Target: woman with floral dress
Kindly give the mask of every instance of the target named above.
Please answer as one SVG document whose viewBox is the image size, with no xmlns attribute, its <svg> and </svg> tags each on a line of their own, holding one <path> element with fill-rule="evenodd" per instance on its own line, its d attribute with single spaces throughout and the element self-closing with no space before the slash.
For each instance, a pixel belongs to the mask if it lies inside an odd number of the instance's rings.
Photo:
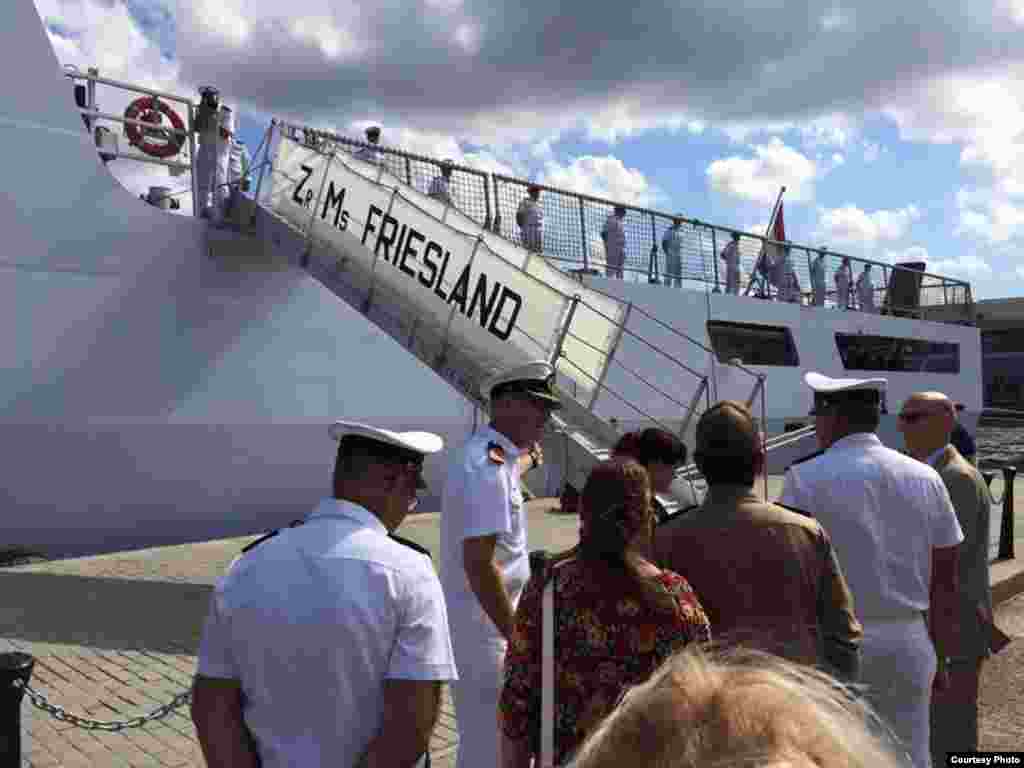
<svg viewBox="0 0 1024 768">
<path fill-rule="evenodd" d="M 515 627 L 506 658 L 504 683 L 498 715 L 502 732 L 502 768 L 528 768 L 533 757 L 539 756 L 542 644 L 542 594 L 547 579 L 554 579 L 555 765 L 564 765 L 587 735 L 613 709 L 624 689 L 646 680 L 664 659 L 687 644 L 710 641 L 709 621 L 693 590 L 680 574 L 658 568 L 637 553 L 648 548 L 654 520 L 648 472 L 634 460 L 617 458 L 595 466 L 582 492 L 580 541 L 570 557 L 557 559 L 544 575 L 531 578 L 517 610 Z"/>
</svg>

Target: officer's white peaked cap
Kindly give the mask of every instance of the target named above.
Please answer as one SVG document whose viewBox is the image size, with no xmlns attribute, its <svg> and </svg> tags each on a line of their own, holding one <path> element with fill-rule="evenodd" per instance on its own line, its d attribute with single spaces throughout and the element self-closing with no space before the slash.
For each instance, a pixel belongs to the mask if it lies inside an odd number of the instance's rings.
<svg viewBox="0 0 1024 768">
<path fill-rule="evenodd" d="M 880 391 L 885 389 L 887 385 L 887 379 L 883 378 L 856 379 L 850 378 L 831 378 L 816 372 L 807 372 L 804 377 L 804 381 L 815 393 L 824 394 L 834 394 L 859 390 L 873 390 Z"/>
<path fill-rule="evenodd" d="M 500 387 L 506 391 L 515 389 L 537 399 L 543 400 L 558 408 L 561 404 L 558 394 L 554 389 L 554 369 L 551 364 L 545 361 L 535 361 L 496 372 L 484 380 L 481 386 L 481 393 L 485 399 L 490 399 L 495 389 Z"/>
<path fill-rule="evenodd" d="M 363 437 L 423 455 L 433 454 L 442 450 L 444 446 L 443 438 L 431 432 L 419 431 L 397 432 L 354 422 L 336 421 L 329 428 L 330 437 L 339 441 L 344 437 L 349 435 Z"/>
</svg>

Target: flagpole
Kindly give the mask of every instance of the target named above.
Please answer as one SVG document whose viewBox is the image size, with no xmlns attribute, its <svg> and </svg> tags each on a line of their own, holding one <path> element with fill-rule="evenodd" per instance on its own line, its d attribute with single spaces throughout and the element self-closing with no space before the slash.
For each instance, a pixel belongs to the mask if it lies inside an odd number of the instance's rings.
<svg viewBox="0 0 1024 768">
<path fill-rule="evenodd" d="M 786 189 L 785 185 L 781 186 L 770 217 L 765 233 L 765 238 L 770 238 L 773 230 L 774 222 L 777 216 Z M 744 295 L 749 295 L 751 289 L 760 272 L 761 265 L 766 253 L 766 248 L 763 242 L 762 247 L 755 263 L 754 269 Z"/>
</svg>

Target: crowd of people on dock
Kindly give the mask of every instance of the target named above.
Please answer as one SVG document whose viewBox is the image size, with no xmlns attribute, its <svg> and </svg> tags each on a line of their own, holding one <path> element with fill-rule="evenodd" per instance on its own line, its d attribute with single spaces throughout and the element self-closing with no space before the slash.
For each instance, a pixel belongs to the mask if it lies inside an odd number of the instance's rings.
<svg viewBox="0 0 1024 768">
<path fill-rule="evenodd" d="M 779 764 L 927 767 L 978 745 L 977 698 L 981 664 L 1000 643 L 993 621 L 988 569 L 989 492 L 985 480 L 949 441 L 956 422 L 955 405 L 941 392 L 921 392 L 905 400 L 898 415 L 906 452 L 886 448 L 876 436 L 885 379 L 851 380 L 808 374 L 820 451 L 790 466 L 777 504 L 760 497 L 755 483 L 765 470 L 764 434 L 745 404 L 724 400 L 701 414 L 692 457 L 709 485 L 702 504 L 669 517 L 655 504 L 688 454 L 678 437 L 656 428 L 625 436 L 569 503 L 580 518 L 579 543 L 566 553 L 529 552 L 522 476 L 544 462 L 539 441 L 552 412 L 562 406 L 550 364 L 538 362 L 501 372 L 482 385 L 492 419 L 449 457 L 442 497 L 439 577 L 427 550 L 395 533 L 423 490 L 422 461 L 444 447 L 440 436 L 337 421 L 330 429 L 338 444 L 331 494 L 305 518 L 248 545 L 216 587 L 202 635 L 191 713 L 209 766 L 426 766 L 445 683 L 451 687 L 458 727 L 457 768 L 552 766 Z"/>
</svg>

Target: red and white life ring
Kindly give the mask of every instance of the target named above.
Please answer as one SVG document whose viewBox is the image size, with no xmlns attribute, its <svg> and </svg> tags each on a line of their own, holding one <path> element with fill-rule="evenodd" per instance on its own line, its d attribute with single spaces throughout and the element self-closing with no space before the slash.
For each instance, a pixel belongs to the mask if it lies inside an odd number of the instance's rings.
<svg viewBox="0 0 1024 768">
<path fill-rule="evenodd" d="M 137 124 L 125 123 L 125 132 L 130 144 L 137 147 L 144 153 L 152 157 L 163 158 L 172 157 L 180 152 L 185 142 L 185 134 L 174 131 L 184 131 L 184 124 L 180 116 L 167 104 L 154 97 L 145 96 L 135 100 L 125 109 L 124 118 L 153 124 L 154 128 L 143 128 Z M 164 116 L 169 121 L 172 131 L 162 125 Z"/>
</svg>

